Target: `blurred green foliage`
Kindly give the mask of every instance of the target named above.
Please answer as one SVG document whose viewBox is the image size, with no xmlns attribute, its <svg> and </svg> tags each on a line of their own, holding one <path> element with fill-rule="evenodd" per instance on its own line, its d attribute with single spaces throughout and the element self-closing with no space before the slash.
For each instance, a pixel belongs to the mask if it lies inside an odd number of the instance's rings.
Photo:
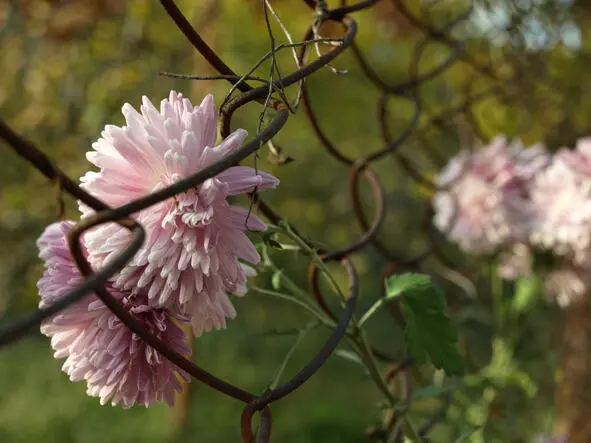
<svg viewBox="0 0 591 443">
<path fill-rule="evenodd" d="M 17 131 L 33 141 L 73 178 L 89 168 L 83 157 L 106 123 L 122 124 L 121 107 L 126 101 L 137 107 L 145 94 L 156 103 L 175 88 L 197 101 L 207 91 L 214 91 L 218 106 L 230 87 L 222 82 L 189 82 L 158 75 L 162 71 L 190 74 L 212 73 L 155 0 L 90 0 L 86 1 L 14 0 L 0 2 L 0 115 Z M 546 139 L 553 150 L 590 131 L 591 89 L 584 87 L 590 64 L 589 9 L 585 2 L 535 2 L 538 29 L 510 14 L 503 41 L 490 43 L 491 24 L 480 20 L 458 27 L 457 34 L 477 64 L 492 67 L 492 77 L 461 61 L 419 88 L 423 111 L 419 129 L 400 149 L 424 175 L 431 178 L 460 144 L 504 132 L 530 143 Z M 467 374 L 466 385 L 456 391 L 446 422 L 434 428 L 433 442 L 448 442 L 477 426 L 468 442 L 521 442 L 549 430 L 556 351 L 547 343 L 556 343 L 562 312 L 535 295 L 535 288 L 520 282 L 516 301 L 511 286 L 491 279 L 487 262 L 469 262 L 450 245 L 444 251 L 472 281 L 467 283 L 434 259 L 426 260 L 423 270 L 434 274 L 446 294 L 455 324 L 459 329 Z M 83 383 L 69 383 L 45 338 L 36 334 L 0 352 L 0 442 L 142 442 L 187 441 L 214 442 L 239 441 L 240 404 L 193 382 L 186 426 L 174 430 L 165 407 L 124 411 L 102 406 L 85 395 Z M 300 111 L 274 141 L 297 161 L 284 166 L 273 165 L 262 151 L 258 166 L 282 179 L 280 189 L 265 194 L 272 205 L 305 234 L 333 249 L 359 237 L 348 191 L 347 170 L 327 155 Z M 57 189 L 4 146 L 0 166 L 0 319 L 8 320 L 38 304 L 35 284 L 41 272 L 34 240 L 57 215 Z M 356 363 L 336 355 L 306 385 L 274 407 L 273 440 L 289 442 L 365 442 L 364 428 L 380 423 L 379 393 Z M 217 375 L 255 392 L 263 391 L 296 338 L 271 332 L 303 327 L 309 319 L 289 305 L 252 294 L 235 302 L 240 316 L 224 331 L 210 333 L 195 342 L 195 361 Z M 365 79 L 352 54 L 346 53 L 333 64 L 349 73 L 339 76 L 325 68 L 308 81 L 311 100 L 323 128 L 344 154 L 356 158 L 383 147 L 375 109 L 379 91 Z M 259 2 L 236 0 L 213 2 L 182 0 L 178 4 L 225 61 L 238 72 L 246 72 L 270 47 Z M 413 181 L 391 156 L 374 165 L 386 191 L 388 213 L 379 237 L 401 258 L 412 258 L 428 244 L 420 222 L 431 191 Z M 354 14 L 359 24 L 358 43 L 378 74 L 392 83 L 407 81 L 422 31 L 413 28 L 383 0 L 376 9 Z M 387 263 L 370 248 L 353 257 L 361 278 L 360 310 L 371 306 L 383 291 L 382 272 Z M 399 357 L 404 354 L 403 331 L 381 310 L 367 327 L 375 345 Z M 314 16 L 302 2 L 272 2 L 296 38 L 302 35 Z M 427 124 L 432 118 L 464 103 L 466 96 L 501 86 L 506 95 L 493 95 L 469 107 L 442 128 Z M 414 108 L 403 98 L 391 98 L 388 105 L 390 130 L 395 136 L 406 129 Z M 316 329 L 305 337 L 286 370 L 288 376 L 308 360 L 328 334 Z M 274 261 L 305 288 L 307 262 L 286 251 L 274 253 Z M 428 44 L 416 68 L 422 74 L 436 67 L 451 51 L 447 44 L 435 41 Z M 438 3 L 432 10 L 432 23 L 441 27 L 464 9 L 467 2 L 457 0 Z M 255 134 L 260 108 L 254 103 L 239 111 L 233 123 Z M 417 399 L 413 420 L 419 424 L 440 402 L 431 397 Z M 527 40 L 545 33 L 548 41 L 540 47 L 520 46 L 510 38 Z M 295 68 L 287 50 L 278 56 L 282 74 Z M 366 183 L 360 186 L 367 215 L 374 206 Z M 77 218 L 76 202 L 66 198 L 68 218 Z M 442 375 L 427 367 L 422 372 L 428 383 Z M 574 32 L 580 32 L 580 45 L 565 45 Z M 487 11 L 505 10 L 511 2 L 499 1 Z M 267 77 L 269 67 L 264 64 L 255 74 Z M 346 278 L 335 265 L 337 280 L 345 285 Z M 419 1 L 408 1 L 412 11 L 419 11 Z M 261 285 L 270 284 L 271 275 L 260 276 Z M 274 34 L 282 41 L 280 27 L 273 25 Z"/>
</svg>

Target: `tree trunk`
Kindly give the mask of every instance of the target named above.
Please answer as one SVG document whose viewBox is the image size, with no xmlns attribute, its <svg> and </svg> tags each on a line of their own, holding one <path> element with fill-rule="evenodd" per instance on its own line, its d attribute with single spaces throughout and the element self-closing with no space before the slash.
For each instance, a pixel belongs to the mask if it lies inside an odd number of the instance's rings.
<svg viewBox="0 0 591 443">
<path fill-rule="evenodd" d="M 556 418 L 553 431 L 554 436 L 568 436 L 570 443 L 591 443 L 591 305 L 587 299 L 581 303 L 573 304 L 567 308 L 566 321 L 563 334 L 561 364 L 560 363 L 561 374 L 555 390 L 555 414 Z"/>
</svg>

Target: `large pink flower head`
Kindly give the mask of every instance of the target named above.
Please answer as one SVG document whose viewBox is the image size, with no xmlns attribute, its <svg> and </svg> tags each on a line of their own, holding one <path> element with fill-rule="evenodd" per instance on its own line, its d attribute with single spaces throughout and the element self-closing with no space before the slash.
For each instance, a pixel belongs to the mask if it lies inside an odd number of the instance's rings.
<svg viewBox="0 0 591 443">
<path fill-rule="evenodd" d="M 113 282 L 115 287 L 130 291 L 146 290 L 150 304 L 156 306 L 174 306 L 191 317 L 194 333 L 198 335 L 213 328 L 225 328 L 225 319 L 236 315 L 227 293 L 241 293 L 246 282 L 245 271 L 239 260 L 256 265 L 261 257 L 245 234 L 246 230 L 264 230 L 265 226 L 261 219 L 241 207 L 230 205 L 226 199 L 230 196 L 249 192 L 254 189 L 273 188 L 279 181 L 270 174 L 247 167 L 234 166 L 184 193 L 132 215 L 146 230 L 147 238 L 143 247 Z M 162 100 L 159 112 L 145 96 L 139 113 L 127 103 L 121 108 L 128 126 L 107 126 L 87 157 L 101 171 L 87 173 L 82 179 L 82 187 L 111 206 L 121 205 L 179 181 L 214 163 L 241 146 L 247 134 L 244 130 L 238 129 L 216 146 L 217 122 L 212 96 L 208 95 L 199 106 L 193 106 L 189 100 L 173 91 L 167 99 Z M 129 233 L 115 224 L 101 226 L 85 236 L 91 263 L 100 265 L 113 254 L 117 254 L 129 241 Z M 88 207 L 80 206 L 85 215 L 89 213 Z"/>
<path fill-rule="evenodd" d="M 528 185 L 534 175 L 548 163 L 548 156 L 543 146 L 537 145 L 525 149 L 519 141 L 509 144 L 505 137 L 499 135 L 488 145 L 474 152 L 464 150 L 451 160 L 439 175 L 436 181 L 441 190 L 435 195 L 433 202 L 435 213 L 434 224 L 452 240 L 458 243 L 463 250 L 474 253 L 490 253 L 506 243 L 523 240 L 527 237 L 528 201 Z"/>
<path fill-rule="evenodd" d="M 86 380 L 88 394 L 100 398 L 101 405 L 110 401 L 113 405 L 122 403 L 125 408 L 135 404 L 149 406 L 157 401 L 165 401 L 170 405 L 174 404 L 176 393 L 182 390 L 180 379 L 189 380 L 188 375 L 145 343 L 128 329 L 102 302 L 95 294 L 90 294 L 44 321 L 41 327 L 41 332 L 50 337 L 56 358 L 67 358 L 62 368 L 70 377 L 72 381 Z M 46 269 L 38 284 L 39 293 L 41 298 L 40 307 L 47 307 L 85 281 L 74 264 L 65 238 L 73 226 L 73 222 L 59 222 L 48 226 L 37 242 L 41 257 L 45 262 Z M 165 309 L 151 307 L 147 303 L 147 298 L 144 294 L 131 295 L 129 291 L 120 291 L 107 284 L 106 289 L 138 319 L 148 331 L 164 341 L 166 345 L 185 356 L 191 355 L 186 335 L 172 319 L 183 320 L 180 316 L 174 316 Z"/>
<path fill-rule="evenodd" d="M 563 149 L 556 154 L 552 163 L 548 168 L 537 175 L 531 188 L 531 199 L 534 209 L 530 229 L 530 241 L 538 247 L 549 250 L 560 256 L 568 257 L 577 265 L 591 265 L 591 139 L 582 139 L 577 145 L 577 150 Z"/>
</svg>

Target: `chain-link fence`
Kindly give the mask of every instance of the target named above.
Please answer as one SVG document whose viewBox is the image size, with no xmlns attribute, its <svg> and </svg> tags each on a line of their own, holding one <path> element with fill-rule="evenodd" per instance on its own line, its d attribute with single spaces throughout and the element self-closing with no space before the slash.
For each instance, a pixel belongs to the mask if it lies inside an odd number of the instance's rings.
<svg viewBox="0 0 591 443">
<path fill-rule="evenodd" d="M 477 13 L 492 7 L 485 2 L 455 2 L 453 16 L 438 13 L 439 1 L 419 2 L 365 0 L 333 7 L 320 0 L 303 0 L 300 7 L 309 8 L 311 20 L 308 29 L 299 41 L 293 38 L 281 17 L 280 7 L 267 0 L 251 4 L 262 11 L 270 49 L 249 72 L 238 73 L 228 66 L 204 40 L 172 0 L 161 0 L 161 4 L 175 26 L 218 74 L 207 76 L 186 76 L 167 74 L 191 81 L 227 81 L 232 87 L 220 109 L 221 137 L 230 135 L 234 113 L 245 105 L 255 102 L 261 106 L 259 129 L 255 137 L 224 159 L 166 188 L 116 208 L 111 208 L 82 189 L 35 146 L 0 120 L 0 137 L 22 158 L 53 182 L 59 189 L 94 209 L 96 213 L 75 226 L 67 240 L 77 265 L 86 278 L 85 283 L 48 308 L 39 309 L 13 321 L 5 322 L 0 329 L 0 345 L 16 342 L 46 319 L 93 291 L 122 322 L 149 345 L 200 382 L 245 404 L 240 423 L 243 442 L 270 441 L 272 420 L 271 409 L 273 403 L 291 394 L 319 370 L 344 339 L 368 351 L 370 361 L 377 359 L 387 364 L 386 374 L 374 374 L 387 392 L 396 384 L 402 383 L 401 394 L 405 408 L 410 408 L 412 355 L 400 360 L 368 343 L 355 318 L 356 303 L 359 295 L 359 275 L 350 256 L 367 248 L 373 248 L 386 264 L 382 276 L 386 277 L 406 269 L 420 269 L 427 258 L 433 258 L 451 272 L 458 274 L 454 261 L 441 250 L 440 234 L 433 228 L 430 200 L 426 200 L 421 228 L 427 248 L 414 257 L 400 257 L 378 234 L 390 229 L 383 224 L 388 211 L 405 211 L 400 207 L 388 207 L 381 178 L 374 167 L 377 162 L 391 158 L 428 194 L 437 190 L 437 185 L 416 159 L 420 156 L 441 167 L 446 157 L 425 135 L 428 131 L 453 131 L 469 145 L 473 139 L 487 140 L 491 131 L 481 127 L 484 120 L 494 128 L 494 114 L 475 119 L 474 110 L 484 101 L 492 99 L 522 108 L 525 116 L 533 109 L 558 105 L 539 102 L 538 97 L 523 92 L 532 86 L 553 88 L 542 58 L 528 55 L 531 36 L 516 19 L 499 30 L 489 24 L 485 26 L 487 33 L 511 40 L 513 44 L 475 50 L 470 38 L 478 27 Z M 317 305 L 332 323 L 332 333 L 313 358 L 289 380 L 258 395 L 228 383 L 181 356 L 152 334 L 102 286 L 138 252 L 145 238 L 144 228 L 133 219 L 133 214 L 188 190 L 257 153 L 266 145 L 279 164 L 292 163 L 292 159 L 272 139 L 297 111 L 306 115 L 311 130 L 332 161 L 343 165 L 343 187 L 347 187 L 356 222 L 361 230 L 359 239 L 333 250 L 318 249 L 315 242 L 307 241 L 301 248 L 309 248 L 312 260 L 309 266 L 309 289 Z M 381 132 L 382 146 L 367 147 L 359 158 L 350 156 L 339 149 L 339 143 L 323 131 L 323 120 L 332 118 L 316 112 L 306 81 L 318 71 L 329 69 L 336 75 L 342 74 L 334 65 L 344 53 L 352 54 L 365 77 L 366 87 L 380 91 L 376 108 L 364 111 L 373 114 Z M 357 41 L 358 25 L 354 15 L 376 9 L 375 22 L 391 20 L 422 33 L 410 56 L 407 81 L 395 82 L 381 76 Z M 133 239 L 126 249 L 99 272 L 93 274 L 82 250 L 80 238 L 88 230 L 108 222 L 116 222 L 133 234 Z M 436 111 L 422 97 L 421 88 L 459 64 L 465 65 L 468 73 L 461 86 L 462 95 L 455 89 L 449 105 Z M 330 308 L 322 292 L 319 278 L 328 262 L 340 263 L 348 275 L 349 289 L 339 313 Z M 402 442 L 409 429 L 404 426 L 404 410 L 391 405 L 385 409 L 382 426 L 371 428 L 367 434 L 376 440 Z M 255 191 L 251 194 L 252 210 L 261 213 L 274 225 L 282 224 L 299 239 L 307 226 L 292 226 Z M 415 110 L 403 129 L 393 132 L 389 124 L 390 114 L 389 103 L 394 98 L 405 102 Z M 447 395 L 440 408 L 417 428 L 418 437 L 426 441 L 433 426 L 445 418 L 452 396 Z M 289 73 L 281 73 L 275 57 L 281 52 L 291 52 L 297 69 Z M 426 70 L 421 67 L 423 55 L 431 50 L 435 44 L 439 55 L 437 65 Z M 394 303 L 387 303 L 393 321 L 404 323 L 404 315 Z M 537 12 L 535 1 L 519 9 L 521 18 Z M 270 65 L 268 78 L 255 75 L 256 68 Z M 421 153 L 404 151 L 400 148 L 410 140 Z M 504 63 L 515 67 L 508 75 L 497 68 Z M 253 433 L 253 417 L 256 413 L 260 415 L 258 431 Z M 535 79 L 522 73 L 531 73 L 533 62 L 538 68 Z M 277 43 L 276 27 L 282 30 L 282 43 Z M 288 152 L 297 154 L 297 146 L 290 146 Z M 373 208 L 373 215 L 368 214 L 367 207 Z M 552 94 L 548 100 L 560 100 Z"/>
</svg>

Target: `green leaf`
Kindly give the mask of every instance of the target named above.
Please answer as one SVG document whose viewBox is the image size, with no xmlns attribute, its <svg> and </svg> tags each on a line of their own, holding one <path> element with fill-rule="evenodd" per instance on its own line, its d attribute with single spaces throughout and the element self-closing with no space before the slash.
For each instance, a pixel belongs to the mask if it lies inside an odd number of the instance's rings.
<svg viewBox="0 0 591 443">
<path fill-rule="evenodd" d="M 543 294 L 543 285 L 539 278 L 536 275 L 528 277 L 523 277 L 517 280 L 515 293 L 513 298 L 512 305 L 513 310 L 520 313 L 530 310 L 539 299 L 541 294 Z"/>
<path fill-rule="evenodd" d="M 276 233 L 269 229 L 267 229 L 267 231 L 260 232 L 259 234 L 263 243 L 268 244 L 269 241 L 275 234 Z"/>
<path fill-rule="evenodd" d="M 404 426 L 406 430 L 409 435 L 410 439 L 413 443 L 421 443 L 424 441 L 418 432 L 417 428 L 416 427 L 408 415 L 404 415 Z"/>
<path fill-rule="evenodd" d="M 287 249 L 288 250 L 299 250 L 299 247 L 292 245 L 287 245 L 279 242 L 276 238 L 276 232 L 271 230 L 267 230 L 267 231 L 260 234 L 262 243 L 274 249 L 281 250 Z"/>
<path fill-rule="evenodd" d="M 462 433 L 458 439 L 456 439 L 454 443 L 462 443 L 466 441 L 472 434 L 480 428 L 480 426 L 472 426 L 471 428 Z"/>
<path fill-rule="evenodd" d="M 388 278 L 386 282 L 386 298 L 393 298 L 399 296 L 405 291 L 421 288 L 431 285 L 430 277 L 424 274 L 406 273 L 405 274 L 395 275 Z"/>
<path fill-rule="evenodd" d="M 273 275 L 271 279 L 271 282 L 272 286 L 275 290 L 279 290 L 281 287 L 281 277 L 283 273 L 283 270 L 277 270 Z"/>
<path fill-rule="evenodd" d="M 281 243 L 280 242 L 281 249 L 285 251 L 301 251 L 301 249 L 299 246 L 291 244 Z"/>
<path fill-rule="evenodd" d="M 392 276 L 386 280 L 386 295 L 382 298 L 376 301 L 364 314 L 359 321 L 358 325 L 361 329 L 369 319 L 383 306 L 389 301 L 401 295 L 405 291 L 415 288 L 423 287 L 430 284 L 429 276 L 421 274 L 414 274 L 409 273 L 405 274 L 397 275 Z"/>
<path fill-rule="evenodd" d="M 401 306 L 406 322 L 405 338 L 410 354 L 420 363 L 431 361 L 437 369 L 442 369 L 449 375 L 463 375 L 463 360 L 457 348 L 458 334 L 447 314 L 445 299 L 441 290 L 431 283 L 429 276 L 422 274 L 403 274 L 398 276 L 393 276 L 388 279 L 386 286 L 388 297 L 401 296 Z"/>
<path fill-rule="evenodd" d="M 275 240 L 271 238 L 269 238 L 268 241 L 269 246 L 273 247 L 273 248 L 278 250 L 282 250 L 283 248 L 281 244 Z"/>
<path fill-rule="evenodd" d="M 532 377 L 526 372 L 520 368 L 518 363 L 515 359 L 513 347 L 511 343 L 501 337 L 493 338 L 492 347 L 492 356 L 489 365 L 481 369 L 481 374 L 489 379 L 497 386 L 504 388 L 511 386 L 520 388 L 529 398 L 533 398 L 536 394 L 539 388 Z"/>
<path fill-rule="evenodd" d="M 363 362 L 359 356 L 355 353 L 348 350 L 342 349 L 337 349 L 333 354 L 340 357 L 344 359 L 358 364 L 363 365 Z"/>
</svg>

